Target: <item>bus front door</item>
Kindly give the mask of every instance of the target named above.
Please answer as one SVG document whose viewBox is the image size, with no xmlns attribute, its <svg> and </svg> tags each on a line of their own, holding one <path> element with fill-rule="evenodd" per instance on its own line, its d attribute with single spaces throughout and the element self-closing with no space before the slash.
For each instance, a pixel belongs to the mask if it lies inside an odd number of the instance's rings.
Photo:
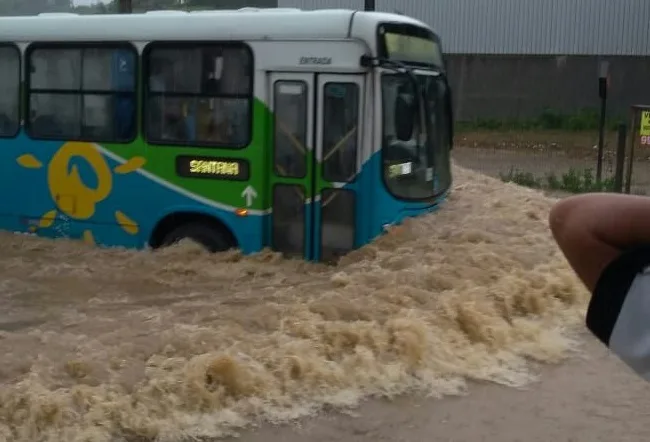
<svg viewBox="0 0 650 442">
<path fill-rule="evenodd" d="M 355 248 L 357 225 L 357 183 L 355 179 L 360 168 L 361 122 L 361 106 L 363 102 L 363 77 L 358 75 L 343 75 L 300 73 L 274 73 L 270 75 L 270 104 L 272 111 L 272 142 L 270 184 L 272 209 L 270 232 L 272 248 L 290 256 L 298 256 L 313 260 L 330 261 Z"/>
</svg>

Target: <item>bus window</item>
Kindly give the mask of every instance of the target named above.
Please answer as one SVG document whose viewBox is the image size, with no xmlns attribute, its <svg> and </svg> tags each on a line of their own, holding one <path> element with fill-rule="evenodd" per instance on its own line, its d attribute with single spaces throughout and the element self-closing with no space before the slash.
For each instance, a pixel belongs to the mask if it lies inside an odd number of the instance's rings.
<svg viewBox="0 0 650 442">
<path fill-rule="evenodd" d="M 274 162 L 276 175 L 286 177 L 301 178 L 305 176 L 306 172 L 307 130 L 307 85 L 302 81 L 287 81 L 275 81 L 274 88 L 274 103 L 273 108 L 275 120 L 274 135 Z"/>
<path fill-rule="evenodd" d="M 15 136 L 20 126 L 19 104 L 20 78 L 20 54 L 17 48 L 10 46 L 0 46 L 0 78 L 4 79 L 0 83 L 0 138 Z"/>
<path fill-rule="evenodd" d="M 146 76 L 146 137 L 149 142 L 160 144 L 209 145 L 236 147 L 243 147 L 248 144 L 251 134 L 252 87 L 252 57 L 247 48 L 236 45 L 210 45 L 152 43 L 145 53 L 145 65 L 149 67 Z"/>
<path fill-rule="evenodd" d="M 437 194 L 444 191 L 450 187 L 452 181 L 451 170 L 451 146 L 450 117 L 448 110 L 443 104 L 447 98 L 448 88 L 445 82 L 438 80 L 430 80 L 428 86 L 425 90 L 426 104 L 429 108 L 430 122 L 432 126 L 431 131 L 434 137 L 435 149 L 433 156 L 433 161 L 435 168 L 434 192 Z"/>
<path fill-rule="evenodd" d="M 411 79 L 402 74 L 382 74 L 383 126 L 383 145 L 384 181 L 389 191 L 398 198 L 415 200 L 433 198 L 436 192 L 433 173 L 433 157 L 437 146 L 434 140 L 426 140 L 426 127 L 422 127 L 422 115 L 419 108 L 418 96 L 419 92 Z M 418 75 L 417 80 L 422 84 L 429 81 L 429 77 Z M 432 106 L 438 105 L 433 101 Z"/>
<path fill-rule="evenodd" d="M 39 46 L 28 51 L 28 102 L 29 108 L 28 133 L 33 138 L 115 142 L 129 142 L 136 136 L 135 93 L 135 65 L 137 57 L 134 49 L 126 45 L 112 48 L 104 45 L 95 48 L 90 47 Z"/>
<path fill-rule="evenodd" d="M 324 90 L 324 127 L 328 129 L 323 132 L 323 178 L 332 182 L 346 182 L 351 181 L 356 172 L 357 165 L 359 102 L 359 86 L 354 83 L 326 83 Z"/>
<path fill-rule="evenodd" d="M 306 200 L 304 187 L 298 185 L 280 184 L 276 184 L 273 188 L 272 215 L 272 224 L 273 228 L 272 239 L 272 246 L 274 250 L 281 250 L 286 256 L 302 256 L 305 252 L 305 225 L 306 220 L 305 205 Z"/>
</svg>

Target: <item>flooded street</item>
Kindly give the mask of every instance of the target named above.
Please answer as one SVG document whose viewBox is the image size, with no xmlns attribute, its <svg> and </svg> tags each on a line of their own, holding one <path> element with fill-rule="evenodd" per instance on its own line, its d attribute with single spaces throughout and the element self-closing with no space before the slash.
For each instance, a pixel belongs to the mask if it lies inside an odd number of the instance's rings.
<svg viewBox="0 0 650 442">
<path fill-rule="evenodd" d="M 650 438 L 650 385 L 624 365 L 591 337 L 582 335 L 583 344 L 577 354 L 565 363 L 540 368 L 540 379 L 518 390 L 493 384 L 471 383 L 467 396 L 436 399 L 407 396 L 386 400 L 372 400 L 364 403 L 360 408 L 343 413 L 326 413 L 318 418 L 300 421 L 294 425 L 276 426 L 265 425 L 258 429 L 242 432 L 240 438 L 229 438 L 226 442 L 301 442 L 307 440 L 314 442 L 344 441 L 349 442 L 409 442 L 549 442 L 642 442 Z"/>
<path fill-rule="evenodd" d="M 244 257 L 235 252 L 210 256 L 188 243 L 155 252 L 103 250 L 64 240 L 53 241 L 2 233 L 0 304 L 0 441 L 179 441 L 226 436 L 250 423 L 283 422 L 329 409 L 356 405 L 362 398 L 416 392 L 437 396 L 465 394 L 468 380 L 490 381 L 507 386 L 523 386 L 535 379 L 538 371 L 530 362 L 560 362 L 576 344 L 566 330 L 582 321 L 587 295 L 551 240 L 546 217 L 552 201 L 538 193 L 455 167 L 455 190 L 441 212 L 410 221 L 332 266 L 285 260 L 270 252 Z"/>
</svg>

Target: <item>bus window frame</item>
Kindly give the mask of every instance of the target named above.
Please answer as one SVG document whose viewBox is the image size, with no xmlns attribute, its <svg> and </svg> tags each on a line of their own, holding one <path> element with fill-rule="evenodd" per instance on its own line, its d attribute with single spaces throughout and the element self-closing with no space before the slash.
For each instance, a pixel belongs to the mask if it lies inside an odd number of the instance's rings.
<svg viewBox="0 0 650 442">
<path fill-rule="evenodd" d="M 141 79 L 141 97 L 142 105 L 141 109 L 142 125 L 141 130 L 142 138 L 147 145 L 163 147 L 175 147 L 241 150 L 250 146 L 253 140 L 254 127 L 255 77 L 255 54 L 251 47 L 246 41 L 240 40 L 157 40 L 146 43 L 141 56 L 143 69 Z M 204 98 L 224 98 L 247 99 L 248 129 L 247 140 L 240 144 L 228 144 L 205 141 L 162 140 L 148 139 L 148 110 L 150 67 L 149 53 L 155 48 L 170 49 L 189 49 L 206 46 L 210 47 L 233 48 L 241 48 L 247 51 L 250 63 L 250 80 L 247 94 L 209 95 L 198 93 L 164 93 L 168 96 Z"/>
<path fill-rule="evenodd" d="M 14 49 L 18 55 L 18 115 L 18 123 L 15 132 L 12 134 L 0 134 L 0 140 L 9 140 L 17 138 L 21 131 L 22 127 L 24 104 L 22 103 L 26 93 L 22 90 L 23 80 L 23 64 L 24 56 L 17 44 L 10 42 L 0 42 L 0 49 L 7 48 Z"/>
<path fill-rule="evenodd" d="M 32 42 L 26 48 L 24 56 L 25 73 L 24 86 L 24 105 L 25 111 L 24 120 L 25 131 L 29 139 L 47 141 L 69 141 L 126 145 L 134 142 L 139 137 L 138 92 L 140 73 L 140 56 L 137 48 L 131 41 L 113 41 L 101 42 L 83 41 L 77 42 L 67 41 L 65 42 Z M 80 97 L 84 95 L 125 96 L 132 96 L 135 108 L 132 122 L 135 128 L 131 137 L 123 140 L 82 137 L 58 137 L 36 136 L 31 131 L 31 96 L 32 92 L 31 85 L 31 58 L 32 52 L 39 49 L 68 49 L 72 50 L 97 49 L 126 49 L 132 52 L 134 59 L 134 87 L 132 91 L 106 90 L 83 89 L 83 66 L 81 72 L 81 85 L 78 90 L 38 89 L 36 93 L 47 93 L 63 95 L 76 95 Z"/>
<path fill-rule="evenodd" d="M 443 75 L 443 79 L 447 88 L 448 94 L 451 94 L 447 77 L 446 77 L 445 54 L 440 37 L 432 30 L 421 26 L 409 23 L 384 21 L 377 24 L 375 36 L 376 40 L 378 58 L 404 63 L 406 65 L 414 69 L 430 70 L 432 68 L 440 71 Z M 438 45 L 441 57 L 441 66 L 436 66 L 425 62 L 403 61 L 393 58 L 389 58 L 384 37 L 383 32 L 389 32 L 430 39 Z M 383 141 L 385 138 L 385 128 L 383 124 L 384 114 L 385 110 L 382 103 L 380 115 L 381 121 L 381 141 L 380 162 L 382 166 L 380 171 L 382 184 L 386 192 L 397 200 L 406 202 L 423 204 L 429 206 L 433 206 L 437 204 L 439 199 L 448 191 L 450 187 L 439 192 L 432 192 L 432 195 L 424 198 L 410 198 L 394 194 L 388 185 L 384 168 L 385 148 Z M 382 83 L 383 75 L 388 74 L 394 74 L 394 72 L 390 72 L 380 69 L 378 72 L 379 89 L 382 95 Z M 450 140 L 450 153 L 453 147 L 453 141 Z M 452 111 L 449 106 L 445 106 L 448 112 Z M 453 114 L 448 117 L 453 121 Z M 383 103 L 383 94 L 380 99 Z"/>
</svg>

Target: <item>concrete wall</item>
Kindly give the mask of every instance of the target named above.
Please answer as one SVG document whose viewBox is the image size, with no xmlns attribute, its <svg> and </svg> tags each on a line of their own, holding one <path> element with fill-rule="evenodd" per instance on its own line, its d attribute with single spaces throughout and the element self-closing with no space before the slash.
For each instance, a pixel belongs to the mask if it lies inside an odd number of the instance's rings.
<svg viewBox="0 0 650 442">
<path fill-rule="evenodd" d="M 454 95 L 457 119 L 464 121 L 479 118 L 494 119 L 527 118 L 537 116 L 545 107 L 557 111 L 571 113 L 584 108 L 599 108 L 598 85 L 598 67 L 601 60 L 608 60 L 610 68 L 609 115 L 627 115 L 630 104 L 650 104 L 650 57 L 619 56 L 615 57 L 579 56 L 525 56 L 503 55 L 452 55 L 446 56 Z"/>
</svg>

